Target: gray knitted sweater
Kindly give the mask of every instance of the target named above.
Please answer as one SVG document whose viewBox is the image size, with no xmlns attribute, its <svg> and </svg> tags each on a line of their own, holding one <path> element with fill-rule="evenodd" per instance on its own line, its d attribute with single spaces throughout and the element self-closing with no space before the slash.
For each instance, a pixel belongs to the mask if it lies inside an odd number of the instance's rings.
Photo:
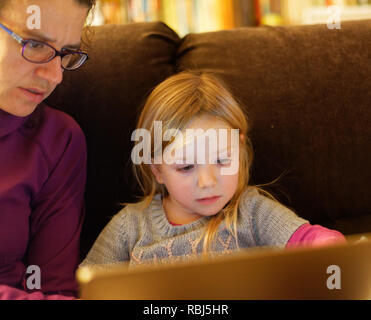
<svg viewBox="0 0 371 320">
<path fill-rule="evenodd" d="M 197 243 L 210 217 L 205 217 L 186 225 L 174 226 L 168 222 L 162 203 L 160 195 L 156 195 L 148 207 L 144 208 L 142 203 L 128 205 L 116 215 L 112 219 L 100 234 L 87 256 L 80 266 L 98 266 L 123 262 L 127 262 L 131 265 L 147 263 L 161 263 L 161 261 L 176 261 L 189 257 L 198 255 L 202 252 L 203 240 Z M 237 249 L 236 240 L 240 249 L 261 246 L 273 246 L 284 247 L 294 232 L 302 225 L 309 222 L 301 218 L 284 206 L 262 195 L 254 188 L 249 188 L 242 196 L 238 211 L 237 234 L 237 239 L 227 230 L 224 223 L 220 225 L 216 236 L 211 246 L 211 251 L 220 254 L 228 253 Z"/>
</svg>

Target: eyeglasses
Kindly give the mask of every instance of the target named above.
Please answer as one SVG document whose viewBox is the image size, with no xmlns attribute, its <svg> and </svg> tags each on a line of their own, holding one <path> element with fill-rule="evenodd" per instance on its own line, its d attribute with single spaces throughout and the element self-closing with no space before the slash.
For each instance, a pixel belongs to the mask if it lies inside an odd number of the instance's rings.
<svg viewBox="0 0 371 320">
<path fill-rule="evenodd" d="M 49 44 L 42 41 L 34 40 L 31 39 L 27 40 L 24 39 L 0 23 L 0 28 L 7 32 L 12 38 L 22 45 L 22 49 L 21 53 L 23 58 L 28 61 L 33 63 L 40 64 L 47 63 L 54 59 L 57 56 L 61 57 L 61 65 L 64 70 L 70 71 L 75 70 L 81 67 L 89 58 L 88 54 L 86 52 L 63 48 L 61 52 L 57 50 Z"/>
</svg>

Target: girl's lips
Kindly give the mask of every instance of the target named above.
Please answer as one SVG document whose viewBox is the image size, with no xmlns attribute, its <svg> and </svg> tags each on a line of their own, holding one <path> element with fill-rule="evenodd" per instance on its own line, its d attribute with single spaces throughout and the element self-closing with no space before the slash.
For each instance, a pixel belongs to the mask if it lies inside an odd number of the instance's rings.
<svg viewBox="0 0 371 320">
<path fill-rule="evenodd" d="M 213 196 L 213 197 L 198 199 L 197 200 L 199 203 L 204 204 L 211 204 L 217 201 L 221 196 Z"/>
<path fill-rule="evenodd" d="M 21 91 L 24 97 L 29 100 L 33 102 L 38 104 L 42 102 L 44 99 L 45 93 L 40 92 L 36 90 L 34 90 L 38 92 L 31 92 L 30 90 L 34 91 L 33 89 L 29 89 L 19 88 Z"/>
</svg>

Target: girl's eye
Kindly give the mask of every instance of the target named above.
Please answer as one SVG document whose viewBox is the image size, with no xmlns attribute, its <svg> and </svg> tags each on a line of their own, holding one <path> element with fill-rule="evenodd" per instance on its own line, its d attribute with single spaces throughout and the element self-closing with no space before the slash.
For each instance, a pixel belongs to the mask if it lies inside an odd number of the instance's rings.
<svg viewBox="0 0 371 320">
<path fill-rule="evenodd" d="M 184 172 L 191 171 L 189 170 L 193 169 L 194 165 L 187 165 L 189 166 L 182 167 L 177 169 L 179 171 Z"/>
<path fill-rule="evenodd" d="M 227 159 L 218 159 L 217 162 L 219 165 L 229 165 L 231 163 L 231 159 L 225 158 Z"/>
</svg>

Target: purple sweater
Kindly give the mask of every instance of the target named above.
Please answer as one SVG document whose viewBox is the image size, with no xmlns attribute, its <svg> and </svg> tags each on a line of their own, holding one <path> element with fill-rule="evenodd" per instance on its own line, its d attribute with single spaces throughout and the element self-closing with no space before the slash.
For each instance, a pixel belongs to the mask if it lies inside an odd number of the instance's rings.
<svg viewBox="0 0 371 320">
<path fill-rule="evenodd" d="M 84 214 L 84 192 L 86 176 L 86 144 L 83 132 L 74 120 L 66 114 L 41 104 L 37 110 L 43 118 L 37 127 L 29 128 L 29 121 L 35 114 L 23 118 L 14 116 L 0 110 L 0 299 L 66 299 L 76 294 L 75 271 L 79 262 L 79 240 Z M 27 267 L 37 265 L 41 272 L 41 288 L 39 292 L 32 292 L 26 287 L 27 279 Z"/>
</svg>

